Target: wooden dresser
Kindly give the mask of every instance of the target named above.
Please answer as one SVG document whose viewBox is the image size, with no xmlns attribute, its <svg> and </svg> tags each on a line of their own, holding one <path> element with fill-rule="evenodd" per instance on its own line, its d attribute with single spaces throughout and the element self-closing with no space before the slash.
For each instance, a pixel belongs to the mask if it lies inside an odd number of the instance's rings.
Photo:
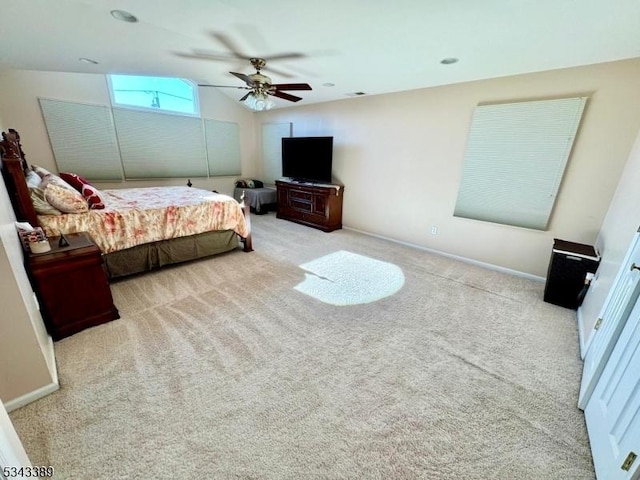
<svg viewBox="0 0 640 480">
<path fill-rule="evenodd" d="M 100 250 L 86 233 L 64 235 L 70 246 L 58 247 L 59 237 L 50 237 L 51 251 L 41 254 L 25 253 L 26 268 L 40 305 L 40 309 L 47 328 L 55 341 L 91 327 L 119 318 L 119 314 L 114 304 L 107 277 L 102 265 L 103 261 Z"/>
<path fill-rule="evenodd" d="M 328 232 L 342 228 L 342 212 L 344 185 L 327 185 L 291 182 L 279 180 L 276 182 L 277 192 L 277 217 L 316 228 Z"/>
</svg>

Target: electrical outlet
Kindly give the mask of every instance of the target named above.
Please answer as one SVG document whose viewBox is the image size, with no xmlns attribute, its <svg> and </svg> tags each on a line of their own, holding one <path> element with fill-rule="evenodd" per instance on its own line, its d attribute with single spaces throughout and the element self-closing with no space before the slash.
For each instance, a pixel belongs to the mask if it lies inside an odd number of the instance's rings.
<svg viewBox="0 0 640 480">
<path fill-rule="evenodd" d="M 437 235 L 438 229 L 438 227 L 436 226 L 431 226 L 431 235 Z"/>
</svg>

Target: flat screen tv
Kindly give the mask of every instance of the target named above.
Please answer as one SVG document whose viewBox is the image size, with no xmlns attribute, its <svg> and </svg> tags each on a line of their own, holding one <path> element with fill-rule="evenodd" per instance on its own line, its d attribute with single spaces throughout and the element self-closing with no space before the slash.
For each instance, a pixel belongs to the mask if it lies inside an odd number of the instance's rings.
<svg viewBox="0 0 640 480">
<path fill-rule="evenodd" d="M 288 177 L 294 180 L 309 182 L 324 183 L 331 183 L 332 179 L 332 163 L 333 137 L 290 137 L 286 138 L 282 138 L 282 173 L 284 177 Z"/>
</svg>

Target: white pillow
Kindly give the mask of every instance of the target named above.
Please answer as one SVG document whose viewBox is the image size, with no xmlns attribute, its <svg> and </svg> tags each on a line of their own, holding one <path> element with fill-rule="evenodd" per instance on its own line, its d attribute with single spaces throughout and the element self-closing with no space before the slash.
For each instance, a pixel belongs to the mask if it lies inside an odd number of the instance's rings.
<svg viewBox="0 0 640 480">
<path fill-rule="evenodd" d="M 30 188 L 35 188 L 40 187 L 42 180 L 42 179 L 36 172 L 32 171 L 28 171 L 25 178 L 26 180 L 27 186 Z"/>
<path fill-rule="evenodd" d="M 42 178 L 51 173 L 50 171 L 44 168 L 37 165 L 32 165 L 31 167 L 33 171 L 37 174 Z"/>
</svg>

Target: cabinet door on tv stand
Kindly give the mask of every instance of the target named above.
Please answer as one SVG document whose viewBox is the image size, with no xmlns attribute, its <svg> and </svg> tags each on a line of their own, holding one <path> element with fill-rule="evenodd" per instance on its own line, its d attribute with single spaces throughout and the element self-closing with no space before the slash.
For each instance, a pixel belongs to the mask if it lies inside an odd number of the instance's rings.
<svg viewBox="0 0 640 480">
<path fill-rule="evenodd" d="M 313 198 L 313 213 L 320 214 L 324 216 L 328 216 L 327 207 L 326 196 L 322 195 L 315 194 Z"/>
</svg>

